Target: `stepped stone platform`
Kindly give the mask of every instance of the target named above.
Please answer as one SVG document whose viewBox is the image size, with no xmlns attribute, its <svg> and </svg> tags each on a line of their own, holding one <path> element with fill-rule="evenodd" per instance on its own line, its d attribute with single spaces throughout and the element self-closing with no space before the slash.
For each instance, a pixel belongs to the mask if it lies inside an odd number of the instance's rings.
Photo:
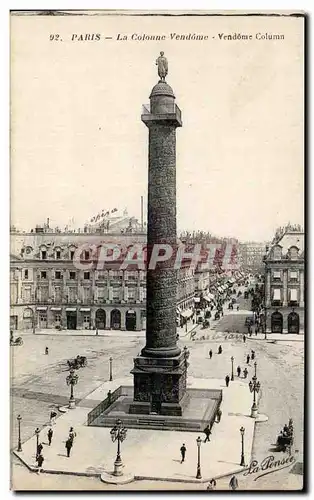
<svg viewBox="0 0 314 500">
<path fill-rule="evenodd" d="M 88 414 L 87 422 L 89 426 L 106 427 L 112 427 L 119 417 L 127 428 L 166 430 L 171 430 L 195 432 L 203 431 L 206 424 L 212 427 L 222 400 L 222 390 L 215 389 L 195 388 L 188 388 L 186 402 L 182 416 L 168 416 L 152 413 L 148 415 L 138 414 L 130 414 L 129 411 L 130 406 L 133 402 L 133 386 L 124 385 L 117 388 L 115 391 Z"/>
</svg>

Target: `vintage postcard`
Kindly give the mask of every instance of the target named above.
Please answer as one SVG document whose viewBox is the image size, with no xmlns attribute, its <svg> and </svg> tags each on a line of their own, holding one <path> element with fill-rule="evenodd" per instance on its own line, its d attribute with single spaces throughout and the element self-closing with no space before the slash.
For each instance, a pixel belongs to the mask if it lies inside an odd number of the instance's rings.
<svg viewBox="0 0 314 500">
<path fill-rule="evenodd" d="M 11 489 L 16 490 L 83 490 L 123 491 L 158 490 L 291 491 L 304 489 L 304 330 L 305 326 L 304 221 L 304 60 L 305 18 L 302 12 L 63 11 L 11 11 L 11 199 L 10 256 L 11 446 Z"/>
</svg>

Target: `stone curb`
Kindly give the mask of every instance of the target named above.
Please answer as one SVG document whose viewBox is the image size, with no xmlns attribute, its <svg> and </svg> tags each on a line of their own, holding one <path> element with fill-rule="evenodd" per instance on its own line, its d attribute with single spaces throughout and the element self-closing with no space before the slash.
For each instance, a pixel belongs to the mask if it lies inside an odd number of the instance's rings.
<svg viewBox="0 0 314 500">
<path fill-rule="evenodd" d="M 209 482 L 212 479 L 218 480 L 224 478 L 243 472 L 250 468 L 246 466 L 224 474 L 216 476 L 211 476 L 207 478 L 198 479 L 183 479 L 167 477 L 148 476 L 140 475 L 134 475 L 134 481 L 146 480 L 150 481 L 171 482 L 186 483 L 201 484 Z M 41 473 L 53 474 L 68 475 L 86 477 L 93 477 L 101 479 L 102 472 L 96 473 L 82 472 L 54 470 L 45 469 L 43 468 Z M 38 468 L 34 466 L 29 465 L 15 450 L 13 453 L 31 472 L 37 472 Z"/>
</svg>

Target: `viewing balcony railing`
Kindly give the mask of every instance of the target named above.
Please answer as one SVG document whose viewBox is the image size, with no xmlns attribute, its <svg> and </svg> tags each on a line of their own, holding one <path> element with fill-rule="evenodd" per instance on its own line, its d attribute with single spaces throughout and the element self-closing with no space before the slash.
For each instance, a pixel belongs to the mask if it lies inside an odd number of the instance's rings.
<svg viewBox="0 0 314 500">
<path fill-rule="evenodd" d="M 180 122 L 181 122 L 181 111 L 179 107 L 174 103 L 166 103 L 168 104 L 164 107 L 164 111 L 161 113 L 159 113 L 162 116 L 167 115 L 175 115 L 176 119 Z M 148 104 L 143 104 L 142 107 L 142 115 L 143 117 L 147 116 L 147 117 L 151 115 L 152 114 L 151 110 L 151 106 L 150 103 Z M 155 112 L 154 111 L 154 115 L 158 116 L 158 113 Z"/>
</svg>

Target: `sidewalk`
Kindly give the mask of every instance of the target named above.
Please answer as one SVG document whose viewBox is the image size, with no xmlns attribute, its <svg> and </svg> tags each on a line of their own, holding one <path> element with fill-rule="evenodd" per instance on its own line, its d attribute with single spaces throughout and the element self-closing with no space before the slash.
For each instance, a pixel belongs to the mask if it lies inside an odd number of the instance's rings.
<svg viewBox="0 0 314 500">
<path fill-rule="evenodd" d="M 118 386 L 127 382 L 132 386 L 132 378 L 104 383 L 80 402 L 80 406 L 59 417 L 54 426 L 53 442 L 50 448 L 47 444 L 47 427 L 42 429 L 39 438 L 44 444 L 43 455 L 45 460 L 43 471 L 53 473 L 98 476 L 105 472 L 112 472 L 118 444 L 112 443 L 109 428 L 89 427 L 85 424 L 92 400 L 96 404 L 105 397 L 109 389 L 113 391 Z M 211 442 L 201 445 L 201 455 L 202 481 L 206 482 L 213 477 L 228 475 L 244 470 L 240 467 L 241 449 L 241 437 L 239 429 L 242 425 L 245 429 L 244 445 L 246 465 L 250 463 L 254 434 L 255 420 L 249 417 L 252 397 L 245 381 L 233 381 L 227 389 L 222 379 L 196 379 L 189 377 L 188 386 L 195 388 L 223 388 L 222 415 L 221 423 L 213 425 Z M 124 474 L 130 474 L 137 479 L 152 479 L 169 481 L 202 482 L 196 479 L 197 450 L 196 439 L 199 433 L 175 431 L 164 431 L 128 429 L 126 440 L 121 445 L 122 459 L 125 465 Z M 31 470 L 35 470 L 35 456 L 36 440 L 35 436 L 22 445 L 23 452 L 13 451 Z M 70 458 L 66 457 L 65 441 L 71 425 L 77 433 Z M 184 442 L 187 448 L 186 461 L 180 464 L 180 447 Z"/>
<path fill-rule="evenodd" d="M 293 341 L 304 342 L 304 335 L 303 333 L 297 334 L 289 334 L 285 332 L 284 331 L 281 335 L 280 333 L 275 333 L 267 332 L 266 337 L 266 342 L 276 341 Z M 246 334 L 247 341 L 248 340 L 260 340 L 265 341 L 265 334 L 263 333 L 258 333 L 256 336 L 254 332 L 250 338 L 250 336 Z"/>
</svg>

